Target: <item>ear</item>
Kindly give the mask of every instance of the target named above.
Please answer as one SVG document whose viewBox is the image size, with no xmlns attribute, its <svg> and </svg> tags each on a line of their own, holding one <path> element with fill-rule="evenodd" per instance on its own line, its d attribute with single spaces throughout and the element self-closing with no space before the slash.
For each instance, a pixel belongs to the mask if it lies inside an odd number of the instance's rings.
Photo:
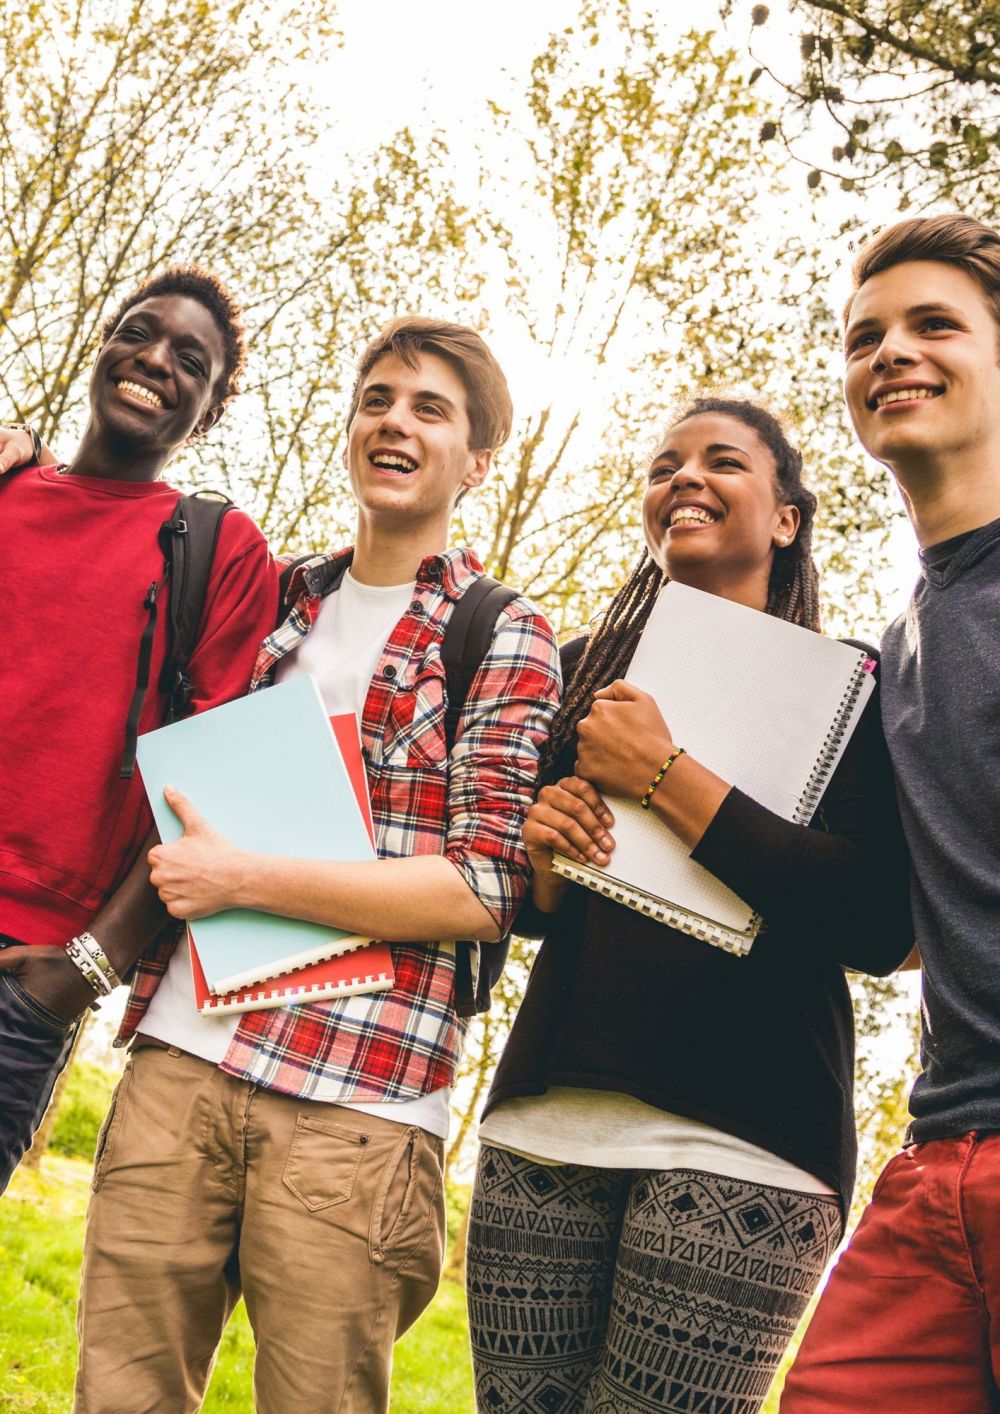
<svg viewBox="0 0 1000 1414">
<path fill-rule="evenodd" d="M 795 505 L 786 505 L 780 508 L 772 535 L 772 542 L 775 548 L 781 549 L 786 548 L 795 540 L 800 524 L 800 511 Z"/>
<path fill-rule="evenodd" d="M 480 486 L 485 479 L 490 469 L 493 455 L 491 450 L 481 450 L 470 453 L 472 464 L 463 479 L 462 486 L 469 489 Z"/>
<path fill-rule="evenodd" d="M 196 424 L 191 434 L 192 438 L 203 437 L 216 425 L 223 415 L 224 409 L 224 404 L 218 404 L 209 408 Z"/>
</svg>

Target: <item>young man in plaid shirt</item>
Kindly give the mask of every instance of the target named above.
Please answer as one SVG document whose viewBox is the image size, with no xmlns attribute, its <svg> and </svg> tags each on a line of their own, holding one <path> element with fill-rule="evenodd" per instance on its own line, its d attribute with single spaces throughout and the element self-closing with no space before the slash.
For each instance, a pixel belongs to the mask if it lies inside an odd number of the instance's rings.
<svg viewBox="0 0 1000 1414">
<path fill-rule="evenodd" d="M 226 1018 L 203 1018 L 192 1009 L 186 943 L 141 963 L 121 1035 L 136 1040 L 99 1146 L 82 1282 L 77 1408 L 88 1413 L 198 1408 L 225 1322 L 242 1289 L 256 1339 L 255 1399 L 264 1414 L 387 1409 L 392 1343 L 426 1307 L 439 1281 L 444 1239 L 443 1164 L 449 1103 L 463 1032 L 454 1004 L 455 940 L 497 941 L 508 931 L 529 877 L 520 828 L 533 793 L 538 757 L 559 693 L 558 658 L 550 627 L 529 602 L 517 597 L 499 615 L 492 643 L 469 690 L 450 757 L 445 746 L 442 634 L 454 607 L 483 570 L 468 550 L 446 550 L 449 519 L 459 495 L 481 483 L 510 429 L 511 407 L 504 376 L 477 334 L 453 325 L 403 318 L 379 335 L 362 356 L 350 412 L 346 461 L 359 512 L 354 549 L 314 558 L 293 575 L 291 615 L 262 645 L 251 691 L 305 671 L 317 678 L 328 712 L 357 711 L 367 761 L 379 856 L 375 863 L 336 864 L 245 855 L 215 833 L 179 796 L 170 800 L 187 827 L 182 841 L 152 850 L 153 880 L 174 916 L 193 919 L 225 908 L 246 907 L 318 921 L 394 943 L 395 987 L 388 993 Z"/>
</svg>

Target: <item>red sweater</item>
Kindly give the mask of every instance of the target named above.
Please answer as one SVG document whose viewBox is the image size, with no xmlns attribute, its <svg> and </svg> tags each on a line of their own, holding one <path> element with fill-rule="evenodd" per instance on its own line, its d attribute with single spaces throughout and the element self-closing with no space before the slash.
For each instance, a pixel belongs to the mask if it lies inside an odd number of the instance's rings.
<svg viewBox="0 0 1000 1414">
<path fill-rule="evenodd" d="M 127 712 L 135 685 L 139 640 L 148 615 L 142 604 L 152 581 L 162 582 L 163 559 L 156 535 L 180 493 L 161 481 L 145 483 L 58 474 L 53 468 L 32 468 L 0 480 L 0 609 L 4 654 L 0 695 L 0 933 L 33 944 L 60 944 L 86 927 L 127 873 L 152 823 L 138 772 L 131 781 L 119 779 Z M 223 518 L 197 646 L 191 662 L 196 711 L 217 705 L 245 693 L 260 641 L 274 626 L 277 574 L 261 532 L 247 516 L 233 510 Z M 140 733 L 162 725 L 166 703 L 157 686 L 167 647 L 166 595 L 160 606 Z"/>
</svg>

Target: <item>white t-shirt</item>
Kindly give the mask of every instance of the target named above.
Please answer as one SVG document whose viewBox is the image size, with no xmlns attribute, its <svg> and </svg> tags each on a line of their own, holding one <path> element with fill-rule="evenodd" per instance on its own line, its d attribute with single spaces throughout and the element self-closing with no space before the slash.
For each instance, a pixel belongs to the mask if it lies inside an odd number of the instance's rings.
<svg viewBox="0 0 1000 1414">
<path fill-rule="evenodd" d="M 413 598 L 415 583 L 392 586 L 371 586 L 359 583 L 347 570 L 337 591 L 324 598 L 312 629 L 295 651 L 283 658 L 276 671 L 277 683 L 308 673 L 316 680 L 329 716 L 351 712 L 360 720 L 371 680 L 388 638 Z M 194 1007 L 187 936 L 177 948 L 140 1025 L 141 1032 L 217 1064 L 224 1060 L 240 1020 L 239 1015 L 204 1017 Z M 451 1087 L 444 1087 L 414 1100 L 368 1104 L 335 1101 L 368 1114 L 420 1128 L 446 1140 L 449 1128 Z"/>
<path fill-rule="evenodd" d="M 704 1123 L 662 1111 L 626 1093 L 553 1086 L 544 1095 L 505 1099 L 479 1125 L 481 1142 L 510 1151 L 543 1164 L 578 1164 L 600 1168 L 691 1169 L 800 1192 L 833 1195 L 835 1191 L 820 1179 L 757 1146 Z"/>
</svg>

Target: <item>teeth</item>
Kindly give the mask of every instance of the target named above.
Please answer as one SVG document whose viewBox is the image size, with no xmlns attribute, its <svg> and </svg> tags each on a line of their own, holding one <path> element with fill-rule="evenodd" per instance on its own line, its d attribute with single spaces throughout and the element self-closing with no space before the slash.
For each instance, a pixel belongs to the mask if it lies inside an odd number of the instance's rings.
<svg viewBox="0 0 1000 1414">
<path fill-rule="evenodd" d="M 888 404 L 902 401 L 919 400 L 927 399 L 936 396 L 935 391 L 925 388 L 912 388 L 891 391 L 876 398 L 876 407 L 882 407 Z"/>
<path fill-rule="evenodd" d="M 159 396 L 151 390 L 127 380 L 120 380 L 117 386 L 135 396 L 140 398 L 156 408 L 163 408 L 163 403 Z"/>
<path fill-rule="evenodd" d="M 671 511 L 670 520 L 670 526 L 686 524 L 712 524 L 716 518 L 708 512 L 698 507 L 681 507 Z"/>
<path fill-rule="evenodd" d="M 374 455 L 371 459 L 374 465 L 384 469 L 400 470 L 408 473 L 416 470 L 416 464 L 412 459 L 401 456 L 381 453 Z"/>
</svg>

